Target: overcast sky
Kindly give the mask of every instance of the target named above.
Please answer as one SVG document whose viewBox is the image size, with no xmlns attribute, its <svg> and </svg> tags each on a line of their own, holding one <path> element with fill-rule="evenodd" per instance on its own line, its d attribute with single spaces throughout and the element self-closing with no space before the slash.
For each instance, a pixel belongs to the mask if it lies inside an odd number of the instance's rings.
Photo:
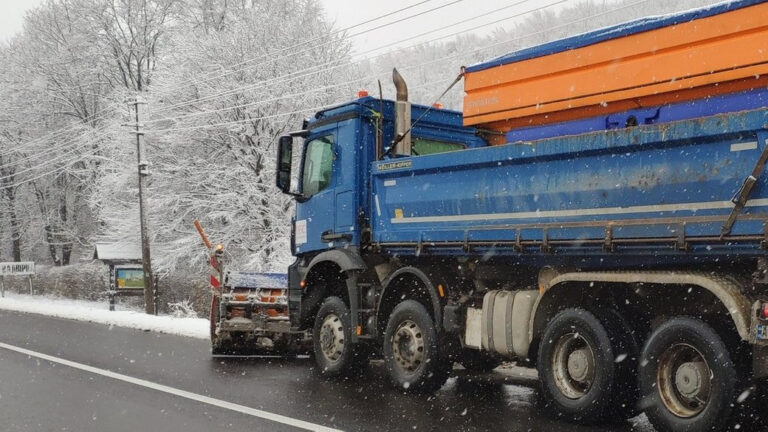
<svg viewBox="0 0 768 432">
<path fill-rule="evenodd" d="M 23 17 L 26 10 L 38 5 L 43 2 L 41 0 L 0 0 L 0 39 L 5 40 L 22 30 Z"/>
<path fill-rule="evenodd" d="M 321 0 L 326 10 L 327 17 L 340 29 L 347 28 L 380 16 L 412 5 L 416 6 L 396 14 L 368 24 L 350 29 L 349 34 L 367 32 L 352 39 L 356 52 L 362 52 L 388 44 L 396 44 L 400 46 L 409 46 L 419 41 L 428 40 L 483 24 L 555 2 L 556 0 L 528 1 L 518 6 L 512 6 L 520 0 L 459 0 L 455 5 L 456 0 L 433 0 L 425 2 L 421 0 Z M 6 40 L 21 30 L 25 11 L 41 4 L 43 0 L 0 0 L 0 39 Z M 508 8 L 493 14 L 459 25 L 451 25 L 463 20 L 507 6 Z M 366 31 L 376 26 L 408 17 L 420 13 L 424 14 L 378 30 Z M 423 37 L 403 42 L 399 41 L 446 26 L 446 28 Z M 498 24 L 490 25 L 489 29 L 512 22 L 509 20 Z"/>
</svg>

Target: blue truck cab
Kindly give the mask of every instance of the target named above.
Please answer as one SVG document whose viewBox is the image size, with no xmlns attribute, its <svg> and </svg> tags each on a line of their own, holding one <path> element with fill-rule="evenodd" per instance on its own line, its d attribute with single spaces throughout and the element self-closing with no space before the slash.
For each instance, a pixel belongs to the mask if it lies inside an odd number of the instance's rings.
<svg viewBox="0 0 768 432">
<path fill-rule="evenodd" d="M 372 205 L 369 180 L 372 166 L 381 159 L 397 165 L 398 155 L 386 153 L 393 138 L 394 102 L 366 96 L 349 103 L 318 112 L 313 119 L 306 122 L 304 130 L 294 134 L 303 137 L 302 146 L 293 239 L 293 252 L 297 257 L 340 248 L 359 248 L 361 243 L 370 239 L 370 221 Z M 425 155 L 487 146 L 486 142 L 476 135 L 474 128 L 463 128 L 461 112 L 415 105 L 413 109 L 414 119 L 423 116 L 412 131 L 414 155 Z"/>
</svg>

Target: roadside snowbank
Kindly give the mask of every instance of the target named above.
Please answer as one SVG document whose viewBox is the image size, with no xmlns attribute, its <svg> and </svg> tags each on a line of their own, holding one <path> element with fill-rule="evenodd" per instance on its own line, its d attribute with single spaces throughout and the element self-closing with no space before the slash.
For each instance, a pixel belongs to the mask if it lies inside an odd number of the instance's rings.
<svg viewBox="0 0 768 432">
<path fill-rule="evenodd" d="M 177 318 L 169 316 L 154 316 L 145 314 L 138 310 L 126 310 L 118 304 L 116 308 L 124 310 L 109 311 L 107 301 L 95 302 L 80 300 L 73 300 L 41 296 L 33 296 L 6 292 L 5 298 L 0 298 L 0 310 L 5 310 L 39 314 L 62 318 L 137 329 L 204 339 L 209 338 L 209 323 L 208 319 L 192 318 Z"/>
</svg>

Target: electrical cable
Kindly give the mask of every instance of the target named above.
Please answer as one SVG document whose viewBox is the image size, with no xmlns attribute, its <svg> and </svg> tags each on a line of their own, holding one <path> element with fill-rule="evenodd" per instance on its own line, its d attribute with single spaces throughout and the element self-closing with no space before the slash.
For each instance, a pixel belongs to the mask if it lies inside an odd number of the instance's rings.
<svg viewBox="0 0 768 432">
<path fill-rule="evenodd" d="M 205 129 L 212 127 L 250 123 L 254 121 L 262 120 L 297 114 L 308 112 L 315 112 L 337 106 L 345 101 L 339 101 L 331 103 L 289 112 L 283 112 L 265 116 L 255 117 L 248 119 L 237 120 L 225 122 L 202 125 L 186 127 L 178 127 L 163 129 L 151 130 L 147 130 L 147 134 L 152 133 Z M 412 87 L 412 89 L 420 88 L 443 82 L 448 82 L 449 80 L 440 81 L 425 83 L 421 85 Z"/>
<path fill-rule="evenodd" d="M 0 152 L 0 157 L 3 157 L 9 154 L 16 153 L 21 149 L 23 149 L 32 145 L 42 143 L 43 141 L 55 139 L 63 134 L 70 132 L 74 132 L 78 127 L 83 127 L 85 122 L 86 122 L 104 119 L 108 111 L 114 109 L 114 105 L 99 111 L 65 128 L 54 130 L 44 135 L 21 143 L 11 149 Z"/>
<path fill-rule="evenodd" d="M 469 51 L 471 53 L 477 52 L 500 45 L 520 40 L 536 35 L 545 33 L 556 29 L 565 27 L 624 9 L 646 3 L 651 0 L 642 0 L 636 2 L 576 20 L 571 21 L 543 30 L 488 45 Z M 195 126 L 188 128 L 184 127 L 178 128 L 156 129 L 147 132 L 163 132 L 204 128 L 219 125 L 225 125 L 249 123 L 256 120 L 260 120 L 278 117 L 285 115 L 296 114 L 308 111 L 321 109 L 336 105 L 342 102 L 285 113 L 280 113 L 268 116 L 257 117 L 250 119 L 236 120 L 229 122 L 216 123 L 208 125 Z M 414 66 L 403 68 L 403 70 L 407 70 L 419 67 L 423 67 L 441 61 L 449 60 L 467 54 L 461 53 L 449 57 L 433 60 L 429 62 Z M 344 85 L 362 80 L 360 79 L 333 86 L 325 86 L 323 90 L 333 87 Z M 568 1 L 569 0 L 561 0 L 558 2 L 535 9 L 534 11 Z M 294 95 L 279 97 L 274 100 L 284 99 Z M 265 101 L 261 101 L 246 105 L 250 106 L 258 104 Z M 165 120 L 172 120 L 175 118 L 166 118 Z M 216 111 L 227 110 L 225 108 Z"/>
<path fill-rule="evenodd" d="M 327 41 L 321 44 L 312 46 L 301 51 L 294 52 L 290 52 L 282 56 L 275 55 L 282 52 L 294 49 L 315 41 L 328 38 L 335 35 L 342 33 L 369 23 L 377 21 L 426 3 L 433 0 L 425 0 L 420 2 L 385 14 L 324 35 L 283 48 L 275 52 L 262 55 L 237 64 L 232 67 L 234 68 L 263 59 L 268 59 L 268 61 L 275 61 L 286 56 L 293 56 L 304 53 L 329 44 L 334 40 Z M 235 69 L 220 75 L 218 71 L 207 73 L 212 77 L 190 83 L 186 83 L 174 86 L 169 89 L 159 92 L 160 95 L 168 95 L 174 90 L 191 85 L 197 85 L 213 81 L 232 74 L 246 71 L 252 68 Z M 434 8 L 387 23 L 350 35 L 345 36 L 344 39 L 348 39 L 391 25 L 437 10 L 447 7 L 465 0 L 455 0 L 449 3 L 441 5 Z M 264 66 L 261 62 L 257 67 Z"/>
<path fill-rule="evenodd" d="M 455 0 L 450 3 L 445 4 L 407 17 L 388 23 L 345 37 L 347 39 L 361 35 L 371 31 L 401 22 L 442 8 L 456 4 L 465 0 Z M 210 95 L 204 98 L 195 99 L 194 101 L 202 101 L 221 96 L 232 94 L 242 90 L 242 88 L 230 90 L 218 94 Z M 190 105 L 193 101 L 187 101 L 162 108 L 154 113 L 163 112 L 181 106 Z M 334 41 L 329 41 L 322 44 L 313 46 L 303 51 L 290 54 L 291 55 L 297 55 L 332 43 Z M 233 70 L 215 77 L 216 80 L 234 73 L 243 72 L 249 69 Z M 280 56 L 269 56 L 270 61 L 274 61 L 284 58 Z M 208 82 L 212 80 L 196 81 L 197 84 Z M 334 63 L 337 61 L 326 62 L 326 65 Z M 160 93 L 167 95 L 171 91 Z M 306 70 L 315 68 L 317 66 L 312 66 Z M 196 83 L 186 84 L 184 85 L 193 85 Z M 175 86 L 176 89 L 182 86 Z M 259 67 L 264 66 L 261 63 Z M 533 0 L 525 0 L 526 2 Z M 269 81 L 273 79 L 264 80 Z"/>
<path fill-rule="evenodd" d="M 82 155 L 79 155 L 62 161 L 63 165 L 52 170 L 40 174 L 34 177 L 14 182 L 14 183 L 7 185 L 0 184 L 0 189 L 14 188 L 33 181 L 62 171 L 68 168 L 71 163 L 82 160 Z M 9 175 L 0 177 L 0 181 L 15 177 L 23 173 L 37 170 L 41 167 L 60 161 L 61 156 L 35 166 L 27 168 Z M 96 141 L 98 139 L 95 139 L 91 142 L 85 143 L 86 145 Z"/>
<path fill-rule="evenodd" d="M 46 152 L 39 152 L 1 164 L 0 169 L 3 169 L 12 166 L 30 162 L 43 158 L 52 152 L 69 150 L 67 151 L 75 151 L 83 147 L 88 144 L 92 143 L 91 141 L 106 137 L 109 133 L 104 130 L 101 130 L 96 137 L 92 137 L 86 138 L 86 143 L 78 142 L 81 137 L 74 137 L 57 146 L 46 148 Z"/>
<path fill-rule="evenodd" d="M 239 93 L 246 90 L 255 90 L 268 85 L 294 80 L 321 73 L 325 73 L 365 61 L 369 61 L 390 53 L 385 52 L 372 57 L 359 59 L 349 64 L 345 63 L 336 65 L 322 70 L 323 67 L 337 63 L 339 61 L 333 61 L 296 71 L 286 75 L 271 78 L 255 83 L 196 99 L 192 101 L 187 101 L 167 106 L 153 112 L 153 115 L 196 103 L 210 100 Z M 407 49 L 455 36 L 459 34 L 478 29 L 483 27 L 538 11 L 566 2 L 571 0 L 559 0 L 559 1 L 499 19 L 491 23 L 487 23 L 447 35 L 442 36 L 426 41 L 417 43 L 401 49 Z M 523 0 L 513 4 L 467 19 L 391 43 L 360 53 L 361 56 L 394 45 L 405 42 L 457 25 L 482 17 L 507 8 L 532 1 L 533 0 Z M 158 121 L 153 119 L 148 122 Z"/>
<path fill-rule="evenodd" d="M 489 15 L 493 14 L 505 9 L 523 4 L 533 0 L 522 0 L 515 3 L 469 18 L 462 20 L 458 22 L 422 33 L 366 51 L 364 54 L 372 52 L 400 43 L 415 39 L 441 30 L 468 22 Z M 228 107 L 196 113 L 192 113 L 184 116 L 189 117 L 228 110 L 229 109 L 240 108 L 254 105 L 255 103 L 250 103 L 237 106 Z M 295 78 L 301 78 L 312 74 L 328 72 L 339 67 L 348 67 L 350 64 L 343 64 L 329 69 L 314 71 L 312 73 L 300 76 Z M 444 36 L 407 47 L 405 49 L 453 36 L 455 36 L 457 33 Z M 175 118 L 176 117 L 164 117 L 162 118 L 149 120 L 145 123 L 154 123 Z M 156 114 L 160 112 L 164 112 L 173 107 L 166 107 L 153 113 Z M 323 87 L 322 89 L 334 88 L 343 84 Z M 521 15 L 517 14 L 512 16 L 501 19 L 503 20 L 510 19 Z M 348 82 L 350 84 L 367 78 L 367 77 Z M 351 64 L 357 63 L 363 60 L 370 60 L 373 58 L 364 58 Z M 461 33 L 479 28 L 474 26 L 473 28 L 460 32 Z M 335 62 L 329 62 L 320 66 L 322 67 Z M 374 58 L 387 54 L 387 52 L 373 57 Z M 368 77 L 375 77 L 379 75 L 376 74 Z M 321 90 L 313 89 L 309 91 L 319 91 Z M 207 98 L 202 98 L 197 101 L 202 101 Z M 180 107 L 185 105 L 176 105 L 175 107 Z M 272 99 L 269 101 L 280 100 L 278 99 Z M 229 93 L 238 89 L 228 91 Z M 281 80 L 276 82 L 283 82 Z M 307 70 L 312 68 L 307 68 Z M 265 101 L 260 101 L 260 103 Z"/>
<path fill-rule="evenodd" d="M 65 159 L 65 156 L 69 156 L 71 155 L 62 154 L 50 159 L 45 161 L 37 165 L 31 166 L 15 172 L 4 176 L 0 176 L 0 180 L 4 180 L 13 177 L 17 176 L 26 172 L 34 171 L 40 168 Z M 78 144 L 78 149 L 94 143 L 103 138 L 107 135 L 105 132 L 103 135 L 97 136 Z M 80 159 L 83 155 L 76 155 L 70 159 L 66 159 L 66 163 L 73 162 Z"/>
<path fill-rule="evenodd" d="M 272 115 L 234 121 L 189 127 L 160 129 L 151 131 L 155 133 L 173 131 L 179 131 L 213 127 L 228 125 L 248 123 L 258 120 L 303 113 L 310 111 L 315 111 L 337 105 L 339 103 L 334 103 L 290 112 L 278 113 Z M 514 38 L 475 49 L 469 52 L 478 52 L 488 48 L 504 44 L 555 29 L 564 27 L 600 16 L 616 12 L 623 9 L 636 6 L 643 3 L 646 3 L 651 0 L 643 0 L 637 2 L 577 20 L 572 21 L 538 32 L 528 34 L 522 37 Z M 61 155 L 42 164 L 37 165 L 4 177 L 0 177 L 0 179 L 4 179 L 34 170 L 57 161 L 61 159 Z M 80 146 L 75 146 L 78 148 L 91 144 L 109 134 L 105 132 L 85 142 Z M 80 158 L 79 154 L 78 156 L 67 161 L 67 163 L 72 162 Z M 545 6 L 546 7 L 561 3 L 568 0 L 560 0 L 562 1 Z M 413 67 L 422 67 L 435 61 L 433 61 Z M 432 82 L 414 88 L 422 87 L 427 85 L 436 84 Z M 456 57 L 457 55 L 450 57 L 437 60 L 445 60 Z M 58 169 L 45 174 L 55 173 Z M 74 144 L 71 140 L 67 145 Z M 99 112 L 89 117 L 95 117 Z M 36 179 L 45 175 L 34 177 Z M 59 134 L 65 131 L 58 131 Z M 23 162 L 23 160 L 16 162 Z"/>
</svg>

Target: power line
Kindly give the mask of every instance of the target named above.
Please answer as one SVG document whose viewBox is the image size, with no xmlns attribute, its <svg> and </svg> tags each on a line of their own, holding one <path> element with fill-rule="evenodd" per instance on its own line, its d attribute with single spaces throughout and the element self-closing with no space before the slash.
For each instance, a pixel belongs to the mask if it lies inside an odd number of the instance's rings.
<svg viewBox="0 0 768 432">
<path fill-rule="evenodd" d="M 332 89 L 378 77 L 380 73 L 375 74 L 338 84 L 321 87 L 289 95 L 284 95 L 265 100 L 234 106 L 177 116 L 172 116 L 150 120 L 146 123 L 154 123 L 204 115 L 211 113 L 226 111 L 230 109 L 261 105 L 265 103 L 272 102 L 311 92 Z M 492 24 L 504 21 L 538 11 L 569 1 L 570 0 L 559 0 L 559 1 L 499 19 L 491 23 Z M 408 48 L 451 37 L 486 26 L 489 24 L 483 24 L 474 27 L 413 45 Z M 343 64 L 326 69 L 314 71 L 285 80 L 291 80 L 319 73 L 326 72 L 351 65 Z M 402 70 L 409 70 L 453 58 L 461 57 L 462 53 L 450 57 L 438 59 L 419 65 L 402 68 Z M 281 77 L 277 77 L 267 81 L 244 87 L 240 91 L 249 90 L 266 85 L 268 81 L 272 83 L 281 82 Z M 455 24 L 452 24 L 399 41 L 394 44 L 412 39 L 447 28 Z M 497 11 L 492 11 L 458 22 L 461 24 Z M 386 52 L 364 60 L 371 60 L 389 53 Z M 197 100 L 202 101 L 215 98 L 212 96 Z M 524 0 L 514 4 L 517 5 L 527 2 L 531 0 Z M 484 47 L 469 52 L 476 52 L 486 48 Z M 384 47 L 380 47 L 368 51 L 372 52 Z M 236 92 L 236 89 L 229 92 Z"/>
<path fill-rule="evenodd" d="M 364 34 L 368 32 L 411 19 L 458 3 L 465 0 L 455 0 L 449 3 L 399 19 L 395 21 L 383 24 L 378 26 L 346 37 L 346 39 Z M 180 103 L 165 107 L 154 113 L 163 112 L 176 107 L 188 105 L 197 101 L 208 100 L 209 98 L 231 94 L 233 90 L 229 90 L 224 92 L 206 97 Z M 321 44 L 315 45 L 299 52 L 289 53 L 288 56 L 294 56 L 332 43 L 334 41 L 328 41 Z M 247 69 L 234 70 L 217 76 L 213 79 L 218 79 L 232 74 L 246 71 Z M 265 55 L 260 58 L 269 57 L 269 62 L 273 62 L 283 58 L 286 56 L 277 56 Z M 208 82 L 212 80 L 196 81 L 197 84 Z M 167 94 L 170 92 L 160 93 Z M 309 69 L 315 68 L 311 66 Z M 331 64 L 331 61 L 326 64 Z M 262 64 L 257 66 L 264 66 Z M 236 88 L 234 91 L 238 91 Z"/>
<path fill-rule="evenodd" d="M 24 157 L 9 161 L 1 165 L 0 164 L 0 169 L 2 169 L 27 162 L 31 162 L 43 158 L 53 151 L 62 151 L 66 150 L 73 151 L 78 150 L 86 145 L 94 143 L 98 140 L 107 136 L 109 133 L 102 129 L 97 137 L 86 138 L 91 140 L 84 143 L 78 142 L 80 137 L 75 137 L 68 140 L 63 143 L 53 147 L 47 148 L 45 152 L 38 152 Z"/>
<path fill-rule="evenodd" d="M 651 0 L 643 0 L 629 4 L 600 13 L 592 15 L 543 30 L 488 45 L 469 51 L 469 53 L 473 53 L 504 44 L 525 39 L 531 36 L 545 33 L 561 28 L 619 11 L 620 10 L 646 3 Z M 171 128 L 151 130 L 154 133 L 174 131 L 190 130 L 218 126 L 249 123 L 253 121 L 274 118 L 287 115 L 297 114 L 309 111 L 315 111 L 336 105 L 342 102 L 337 102 L 333 104 L 310 108 L 289 112 L 240 120 L 189 127 Z M 402 69 L 407 70 L 424 67 L 437 62 L 444 61 L 466 55 L 466 53 L 460 53 L 449 57 L 437 59 L 432 61 L 408 67 Z M 306 93 L 286 95 L 269 100 L 256 102 L 246 105 L 251 106 L 288 98 Z M 361 81 L 371 76 L 336 85 L 328 86 L 318 89 L 325 90 Z M 568 0 L 561 0 L 561 1 L 537 8 L 528 12 L 529 13 L 562 3 Z M 186 118 L 185 116 L 174 118 L 168 118 L 162 120 L 170 120 Z M 229 107 L 221 110 L 231 109 L 237 107 Z M 446 37 L 455 36 L 453 34 Z"/>
<path fill-rule="evenodd" d="M 65 156 L 72 156 L 63 154 L 58 156 L 51 159 L 45 161 L 37 165 L 31 166 L 19 171 L 4 176 L 0 176 L 0 180 L 3 180 L 17 176 L 26 172 L 34 171 L 40 168 L 65 159 Z M 91 144 L 95 143 L 99 140 L 108 134 L 104 133 L 99 136 L 94 137 L 82 143 L 78 144 L 77 148 L 81 148 Z M 81 155 L 76 155 L 68 159 L 66 159 L 66 163 L 73 162 L 81 158 Z"/>
<path fill-rule="evenodd" d="M 261 56 L 247 60 L 233 66 L 235 68 L 266 58 L 274 60 L 275 54 L 279 54 L 285 51 L 289 51 L 316 41 L 324 39 L 385 18 L 429 2 L 434 0 L 424 0 L 419 2 L 362 22 L 332 32 L 326 35 L 318 36 L 312 39 L 295 44 L 272 53 L 265 54 Z M 224 74 L 202 80 L 198 80 L 194 83 L 187 83 L 175 86 L 158 94 L 167 95 L 172 91 L 182 87 L 204 83 L 219 79 L 237 72 L 242 72 L 249 69 L 240 69 L 238 70 L 233 70 Z M 401 19 L 392 23 L 380 25 L 374 28 L 345 37 L 347 39 L 405 20 Z M 416 15 L 405 18 L 406 19 L 446 7 L 464 0 L 456 0 L 451 3 L 434 8 Z M 333 41 L 310 47 L 308 49 L 291 54 L 292 55 L 297 55 L 325 45 L 331 42 Z M 211 72 L 207 75 L 215 75 L 217 72 Z"/>
<path fill-rule="evenodd" d="M 516 6 L 526 3 L 533 0 L 522 0 L 515 3 L 472 17 L 468 18 L 452 24 L 432 30 L 375 48 L 364 53 L 372 52 L 400 43 L 415 39 L 454 26 L 463 24 L 501 11 Z M 199 116 L 217 112 L 225 111 L 230 109 L 241 108 L 252 106 L 283 99 L 289 96 L 284 94 L 284 96 L 241 105 L 188 114 L 180 117 L 175 117 L 171 116 L 147 121 L 146 123 L 155 123 L 167 120 Z M 378 76 L 378 74 L 338 84 L 308 90 L 312 92 L 334 88 L 353 83 Z M 439 38 L 417 44 L 412 46 L 417 46 L 424 43 L 428 43 L 448 37 L 455 36 L 456 32 L 454 34 L 443 36 Z M 311 72 L 311 74 L 330 71 L 338 67 L 345 67 L 350 65 L 344 64 L 329 69 Z M 522 14 L 518 14 L 501 19 L 504 20 L 513 18 Z M 471 29 L 465 30 L 459 33 L 475 30 L 479 27 L 474 27 Z M 387 53 L 383 53 L 372 58 L 378 57 Z M 165 109 L 156 112 L 163 112 L 167 109 Z M 294 94 L 298 95 L 306 92 Z M 371 60 L 369 58 L 364 60 Z M 305 76 L 303 75 L 297 78 Z"/>
<path fill-rule="evenodd" d="M 249 123 L 256 120 L 272 118 L 303 113 L 310 111 L 316 111 L 336 105 L 341 102 L 309 108 L 290 112 L 278 113 L 272 115 L 234 121 L 189 127 L 173 128 L 162 129 L 151 131 L 156 133 L 163 132 L 189 130 L 222 126 L 228 125 Z M 626 5 L 546 29 L 541 31 L 527 34 L 523 36 L 492 44 L 469 51 L 469 53 L 478 52 L 489 48 L 519 40 L 535 35 L 544 33 L 598 17 L 616 12 L 620 10 L 646 3 L 651 0 L 643 0 L 630 4 Z M 5 177 L 0 177 L 0 179 L 9 178 L 27 172 L 31 171 L 58 161 L 62 156 Z M 14 187 L 60 171 L 68 167 L 64 166 L 30 179 L 3 187 Z M 463 53 L 403 69 L 406 70 L 418 67 L 423 67 L 437 61 L 448 60 L 465 54 Z M 109 134 L 105 132 L 87 142 L 82 143 L 82 147 L 91 144 Z M 65 161 L 66 165 L 80 158 L 80 155 Z M 535 9 L 535 10 L 561 3 L 563 1 Z M 428 83 L 414 88 L 422 87 L 433 83 Z M 99 113 L 89 116 L 92 118 L 101 113 Z M 72 144 L 74 141 L 69 141 L 67 145 Z M 349 82 L 359 82 L 361 79 Z M 447 38 L 456 34 L 446 36 Z"/>
<path fill-rule="evenodd" d="M 20 150 L 47 140 L 52 140 L 61 136 L 69 132 L 73 132 L 82 126 L 90 127 L 84 124 L 86 122 L 99 120 L 103 119 L 107 112 L 114 109 L 114 107 L 108 107 L 82 119 L 66 128 L 54 130 L 47 134 L 24 142 L 13 148 L 5 151 L 0 152 L 0 157 L 19 152 Z"/>
<path fill-rule="evenodd" d="M 273 84 L 293 80 L 350 66 L 346 63 L 340 64 L 336 60 L 290 73 L 286 75 L 274 77 L 251 84 L 200 98 L 175 104 L 156 110 L 154 114 L 168 111 L 172 109 L 191 105 L 195 103 L 219 98 L 247 90 L 254 90 Z M 412 40 L 453 26 L 462 24 L 491 14 L 507 8 L 532 1 L 533 0 L 523 0 L 510 5 L 466 19 L 388 44 L 357 54 L 361 56 L 394 45 Z M 538 11 L 569 1 L 570 0 L 560 0 L 560 1 L 502 18 L 493 22 L 480 25 L 447 35 L 442 36 L 406 47 L 405 49 L 440 40 L 500 22 Z M 351 63 L 353 64 L 365 60 L 371 60 L 389 53 L 385 52 L 369 58 L 362 58 Z M 148 122 L 155 122 L 163 119 L 151 120 Z M 333 66 L 325 69 L 321 68 L 336 64 Z"/>
<path fill-rule="evenodd" d="M 254 121 L 274 118 L 309 112 L 315 112 L 336 106 L 345 101 L 338 101 L 332 103 L 293 111 L 289 112 L 285 112 L 269 115 L 225 122 L 204 125 L 185 127 L 172 128 L 153 130 L 148 130 L 147 132 L 157 133 L 161 132 L 180 131 L 202 129 L 212 127 L 229 125 L 250 123 Z M 421 85 L 411 87 L 411 89 L 421 88 L 438 83 L 451 81 L 452 79 L 421 84 Z"/>
<path fill-rule="evenodd" d="M 64 160 L 62 165 L 49 171 L 40 174 L 34 177 L 18 181 L 8 185 L 4 185 L 0 184 L 0 189 L 14 188 L 19 186 L 53 174 L 55 174 L 69 168 L 71 163 L 82 159 L 82 155 L 77 155 L 77 156 Z M 0 177 L 0 180 L 5 180 L 19 175 L 26 172 L 34 171 L 44 166 L 60 161 L 61 157 L 61 156 L 45 162 L 41 164 L 28 168 L 10 175 Z M 90 142 L 86 142 L 85 145 L 92 143 Z M 98 139 L 95 139 L 91 142 L 95 142 Z"/>
</svg>

